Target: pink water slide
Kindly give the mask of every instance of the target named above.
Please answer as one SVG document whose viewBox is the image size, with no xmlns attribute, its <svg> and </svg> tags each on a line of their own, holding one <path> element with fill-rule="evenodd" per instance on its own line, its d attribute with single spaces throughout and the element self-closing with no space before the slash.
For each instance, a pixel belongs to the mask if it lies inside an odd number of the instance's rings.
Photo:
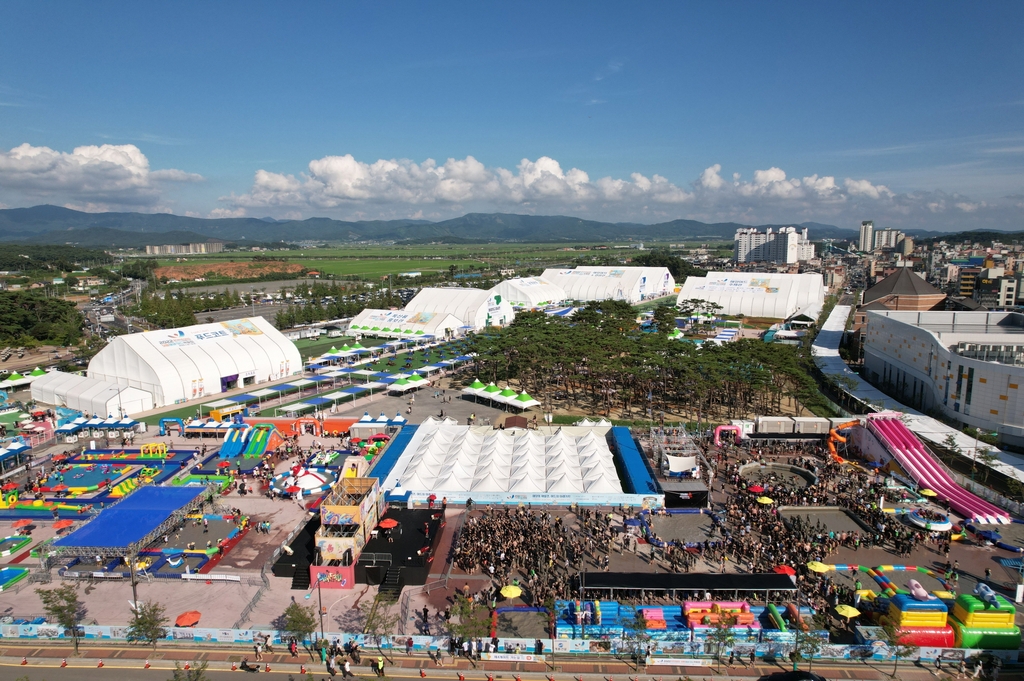
<svg viewBox="0 0 1024 681">
<path fill-rule="evenodd" d="M 921 442 L 900 420 L 891 418 L 875 418 L 868 421 L 872 431 L 879 436 L 883 443 L 901 465 L 921 486 L 935 491 L 940 499 L 945 499 L 952 509 L 963 515 L 966 519 L 979 523 L 1007 523 L 1012 522 L 1007 512 L 980 498 L 957 485 L 943 467 L 927 450 Z"/>
</svg>

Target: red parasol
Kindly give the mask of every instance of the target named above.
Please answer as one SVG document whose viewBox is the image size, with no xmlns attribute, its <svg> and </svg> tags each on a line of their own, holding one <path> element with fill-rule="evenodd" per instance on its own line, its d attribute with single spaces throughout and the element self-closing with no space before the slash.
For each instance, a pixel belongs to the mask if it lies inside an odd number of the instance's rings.
<svg viewBox="0 0 1024 681">
<path fill-rule="evenodd" d="M 70 527 L 74 524 L 74 521 L 69 519 L 62 520 L 58 520 L 53 524 L 53 528 L 57 530 L 61 530 Z"/>
<path fill-rule="evenodd" d="M 752 485 L 747 488 L 749 492 L 759 494 L 764 492 L 765 487 L 758 485 Z"/>
<path fill-rule="evenodd" d="M 392 518 L 386 518 L 379 523 L 379 527 L 386 529 L 390 529 L 395 527 L 399 524 L 398 521 Z"/>
<path fill-rule="evenodd" d="M 294 494 L 302 491 L 302 488 L 298 486 L 293 486 L 286 487 L 285 492 L 289 494 Z"/>
<path fill-rule="evenodd" d="M 22 519 L 13 523 L 12 526 L 14 529 L 23 528 L 32 525 L 32 520 L 28 519 Z"/>
<path fill-rule="evenodd" d="M 792 576 L 796 574 L 795 568 L 787 565 L 780 565 L 773 568 L 773 571 L 778 574 L 782 574 Z"/>
<path fill-rule="evenodd" d="M 5 492 L 14 490 L 18 488 L 17 484 L 12 482 L 8 482 L 2 486 L 1 490 Z"/>
<path fill-rule="evenodd" d="M 199 611 L 189 611 L 179 615 L 175 621 L 175 626 L 180 627 L 193 627 L 200 622 L 201 614 Z"/>
<path fill-rule="evenodd" d="M 67 485 L 61 484 L 51 487 L 51 491 L 59 492 L 60 491 L 66 491 L 69 489 Z"/>
</svg>

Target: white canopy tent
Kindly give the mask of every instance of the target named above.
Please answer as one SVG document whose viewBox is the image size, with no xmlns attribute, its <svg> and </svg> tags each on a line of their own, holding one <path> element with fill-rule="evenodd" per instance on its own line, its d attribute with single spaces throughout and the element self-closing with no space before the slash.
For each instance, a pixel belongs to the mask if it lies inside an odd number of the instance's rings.
<svg viewBox="0 0 1024 681">
<path fill-rule="evenodd" d="M 39 377 L 32 384 L 31 392 L 33 400 L 47 405 L 62 406 L 97 415 L 120 414 L 133 414 L 154 409 L 154 403 L 151 393 L 138 389 L 74 374 L 54 371 Z"/>
<path fill-rule="evenodd" d="M 461 493 L 561 493 L 622 494 L 622 489 L 605 436 L 590 428 L 578 435 L 559 429 L 546 433 L 520 429 L 502 430 L 465 426 L 428 419 L 420 426 L 384 484 L 385 488 L 429 492 L 439 495 Z"/>
<path fill-rule="evenodd" d="M 368 309 L 357 314 L 352 320 L 349 327 L 349 334 L 358 333 L 383 337 L 401 338 L 413 341 L 420 337 L 429 336 L 444 338 L 449 332 L 456 333 L 464 324 L 461 318 L 451 314 L 400 310 Z"/>
<path fill-rule="evenodd" d="M 788 319 L 801 310 L 820 310 L 826 295 L 821 273 L 783 274 L 769 273 L 710 272 L 704 277 L 688 276 L 677 298 L 677 304 L 693 299 L 703 300 L 720 305 L 722 314 L 779 319 Z"/>
<path fill-rule="evenodd" d="M 531 309 L 542 308 L 560 303 L 567 298 L 565 290 L 547 280 L 540 277 L 530 277 L 526 278 L 514 278 L 503 281 L 491 289 L 491 293 L 498 294 L 515 308 Z"/>
<path fill-rule="evenodd" d="M 214 395 L 234 388 L 289 376 L 302 370 L 302 361 L 297 347 L 262 316 L 165 330 L 118 336 L 91 360 L 88 371 L 89 377 L 137 388 L 150 392 L 157 407 L 199 397 Z"/>
<path fill-rule="evenodd" d="M 634 303 L 673 294 L 675 289 L 675 281 L 668 269 L 663 267 L 612 267 L 583 266 L 573 269 L 546 269 L 542 275 L 543 279 L 564 290 L 567 300 L 583 301 L 602 300 L 621 300 Z"/>
<path fill-rule="evenodd" d="M 454 288 L 423 288 L 405 307 L 405 311 L 418 314 L 451 315 L 461 320 L 464 326 L 470 327 L 474 330 L 481 330 L 489 326 L 506 326 L 513 321 L 515 314 L 511 304 L 503 297 L 492 290 Z"/>
</svg>

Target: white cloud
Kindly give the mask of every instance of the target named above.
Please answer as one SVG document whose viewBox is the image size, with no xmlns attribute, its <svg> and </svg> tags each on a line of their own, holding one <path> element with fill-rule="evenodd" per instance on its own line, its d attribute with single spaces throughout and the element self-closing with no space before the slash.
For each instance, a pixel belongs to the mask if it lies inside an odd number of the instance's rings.
<svg viewBox="0 0 1024 681">
<path fill-rule="evenodd" d="M 350 155 L 325 157 L 309 162 L 308 173 L 299 177 L 262 170 L 256 172 L 252 188 L 247 194 L 224 197 L 224 201 L 236 207 L 307 207 L 328 209 L 366 204 L 447 205 L 487 204 L 494 207 L 576 205 L 604 201 L 646 200 L 658 203 L 672 204 L 686 202 L 691 195 L 657 174 L 649 177 L 634 172 L 628 181 L 605 177 L 592 181 L 587 172 L 576 168 L 563 169 L 556 159 L 543 156 L 535 160 L 523 159 L 514 170 L 487 167 L 472 156 L 461 159 L 449 159 L 439 166 L 432 158 L 419 163 L 405 159 L 379 160 L 372 163 L 360 162 Z"/>
<path fill-rule="evenodd" d="M 213 219 L 222 218 L 230 218 L 245 217 L 246 213 L 244 208 L 239 207 L 234 209 L 220 208 L 214 209 L 209 213 L 208 217 Z"/>
<path fill-rule="evenodd" d="M 47 200 L 84 206 L 98 211 L 116 207 L 137 207 L 155 210 L 162 198 L 162 189 L 168 183 L 199 182 L 203 176 L 173 169 L 151 171 L 147 157 L 134 145 L 93 145 L 77 147 L 68 153 L 26 143 L 0 154 L 0 188 L 30 201 Z"/>
<path fill-rule="evenodd" d="M 846 189 L 849 194 L 853 196 L 864 196 L 874 199 L 891 198 L 896 195 L 887 187 L 883 185 L 873 185 L 869 180 L 855 180 L 847 178 L 844 183 Z"/>
<path fill-rule="evenodd" d="M 513 168 L 489 167 L 472 156 L 444 161 L 395 159 L 364 162 L 347 155 L 327 156 L 309 162 L 306 173 L 295 175 L 258 170 L 249 192 L 222 197 L 223 214 L 271 214 L 281 217 L 287 212 L 364 219 L 422 216 L 439 220 L 472 211 L 501 211 L 540 214 L 562 213 L 597 219 L 653 222 L 685 217 L 711 222 L 733 221 L 752 224 L 818 221 L 853 227 L 866 218 L 902 227 L 932 229 L 965 228 L 965 214 L 969 214 L 974 225 L 1006 228 L 1019 223 L 1024 209 L 1013 201 L 979 202 L 965 196 L 934 191 L 899 193 L 868 179 L 843 178 L 817 173 L 794 177 L 778 166 L 755 170 L 749 181 L 740 173 L 724 174 L 721 163 L 708 166 L 687 187 L 658 174 L 631 173 L 628 177 L 594 176 L 580 168 L 565 168 L 554 158 L 523 159 Z"/>
<path fill-rule="evenodd" d="M 726 183 L 719 174 L 722 168 L 721 164 L 714 164 L 703 171 L 698 182 L 703 187 L 714 190 L 719 189 Z"/>
</svg>

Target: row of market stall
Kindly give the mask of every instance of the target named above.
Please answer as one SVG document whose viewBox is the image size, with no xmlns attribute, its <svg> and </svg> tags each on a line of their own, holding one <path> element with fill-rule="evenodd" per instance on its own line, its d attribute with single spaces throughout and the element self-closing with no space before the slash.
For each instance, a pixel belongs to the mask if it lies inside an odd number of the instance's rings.
<svg viewBox="0 0 1024 681">
<path fill-rule="evenodd" d="M 60 442 L 69 443 L 77 442 L 79 437 L 89 436 L 93 437 L 120 438 L 123 433 L 137 431 L 140 422 L 129 417 L 119 418 L 111 416 L 107 418 L 97 417 L 90 418 L 80 417 L 70 422 L 60 426 L 55 430 L 55 434 Z"/>
<path fill-rule="evenodd" d="M 493 405 L 498 404 L 525 410 L 542 404 L 530 396 L 526 391 L 518 392 L 510 387 L 501 388 L 493 382 L 485 384 L 476 378 L 472 384 L 462 389 L 462 393 L 475 398 L 487 400 Z"/>
</svg>

